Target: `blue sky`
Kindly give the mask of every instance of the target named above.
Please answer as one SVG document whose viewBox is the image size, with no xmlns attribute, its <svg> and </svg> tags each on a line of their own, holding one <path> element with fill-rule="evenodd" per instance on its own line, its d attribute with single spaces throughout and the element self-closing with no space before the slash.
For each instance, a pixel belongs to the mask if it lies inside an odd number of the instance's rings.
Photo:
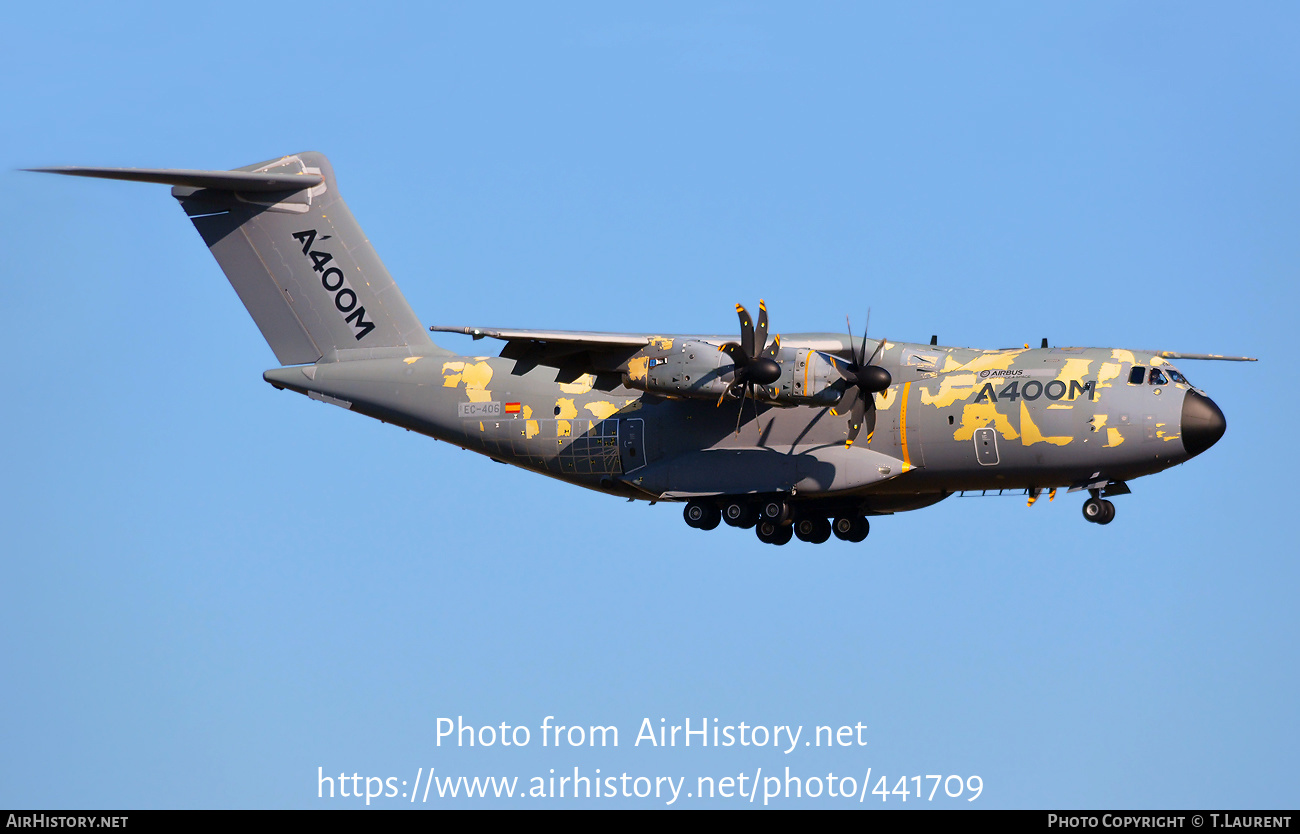
<svg viewBox="0 0 1300 834">
<path fill-rule="evenodd" d="M 318 772 L 413 780 L 420 767 L 442 776 L 629 776 L 843 775 L 982 777 L 981 798 L 922 802 L 945 807 L 1295 807 L 1297 572 L 1289 486 L 1297 461 L 1292 432 L 1300 129 L 1296 9 L 1285 4 L 867 4 L 439 5 L 237 3 L 203 11 L 166 4 L 15 6 L 0 33 L 0 183 L 8 353 L 0 636 L 0 807 L 357 807 L 365 800 L 317 798 Z M 959 499 L 875 522 L 867 543 L 766 547 L 745 531 L 690 531 L 674 505 L 627 505 L 270 388 L 259 377 L 275 358 L 165 187 L 43 177 L 13 169 L 68 164 L 227 169 L 309 148 L 329 154 L 348 203 L 424 323 L 669 332 L 728 332 L 735 303 L 766 299 L 776 331 L 840 330 L 846 313 L 892 339 L 988 347 L 1037 342 L 1249 354 L 1260 364 L 1182 363 L 1228 415 L 1228 434 L 1201 459 L 1132 484 L 1109 528 L 1084 523 L 1076 494 L 1026 510 L 1022 498 Z M 739 725 L 868 725 L 867 746 L 841 749 L 649 748 L 632 744 L 642 719 L 684 721 Z M 530 746 L 463 749 L 437 744 L 437 718 L 462 716 L 473 725 L 528 725 Z M 542 749 L 538 728 L 551 724 L 618 726 L 617 749 Z M 658 807 L 662 799 L 600 799 L 580 804 Z M 824 796 L 773 804 L 834 807 L 857 804 Z M 573 800 L 512 799 L 467 803 L 558 806 Z"/>
</svg>

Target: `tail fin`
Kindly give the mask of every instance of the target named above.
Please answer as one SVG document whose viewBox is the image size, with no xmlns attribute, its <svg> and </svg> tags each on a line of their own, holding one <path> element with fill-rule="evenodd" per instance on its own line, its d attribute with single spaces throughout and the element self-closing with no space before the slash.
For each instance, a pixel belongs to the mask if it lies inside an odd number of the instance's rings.
<svg viewBox="0 0 1300 834">
<path fill-rule="evenodd" d="M 432 342 L 340 196 L 330 164 L 323 154 L 308 151 L 231 171 L 70 168 L 36 169 L 54 173 L 169 184 L 258 326 L 281 364 L 313 363 L 338 351 L 361 348 L 430 348 Z"/>
</svg>

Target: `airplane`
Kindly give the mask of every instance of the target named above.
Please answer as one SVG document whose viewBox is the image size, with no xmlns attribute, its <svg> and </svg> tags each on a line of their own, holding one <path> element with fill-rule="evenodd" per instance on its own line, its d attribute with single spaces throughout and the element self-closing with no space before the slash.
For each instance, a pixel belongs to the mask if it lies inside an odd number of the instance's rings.
<svg viewBox="0 0 1300 834">
<path fill-rule="evenodd" d="M 27 170 L 169 185 L 282 365 L 262 374 L 274 388 L 291 391 L 474 451 L 493 459 L 627 500 L 682 503 L 686 524 L 707 531 L 725 524 L 751 530 L 766 544 L 865 540 L 873 517 L 922 508 L 959 493 L 1026 494 L 1030 507 L 1044 492 L 1087 491 L 1082 513 L 1088 522 L 1109 525 L 1116 513 L 1110 498 L 1130 492 L 1128 481 L 1180 464 L 1212 447 L 1227 430 L 1223 413 L 1170 360 L 1256 361 L 1249 357 L 1085 347 L 982 349 L 899 342 L 831 333 L 772 335 L 763 301 L 756 321 L 738 304 L 739 334 L 717 336 L 587 332 L 421 325 L 340 196 L 333 170 L 324 154 L 303 152 L 229 171 L 64 167 Z M 498 356 L 459 355 L 434 343 L 431 331 L 504 341 Z"/>
</svg>

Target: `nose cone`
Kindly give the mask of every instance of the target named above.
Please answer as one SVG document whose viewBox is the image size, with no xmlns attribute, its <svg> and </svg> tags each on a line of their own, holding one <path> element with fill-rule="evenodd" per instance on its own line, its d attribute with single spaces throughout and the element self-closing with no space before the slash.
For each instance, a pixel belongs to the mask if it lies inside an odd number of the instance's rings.
<svg viewBox="0 0 1300 834">
<path fill-rule="evenodd" d="M 1181 436 L 1183 444 L 1189 456 L 1194 456 L 1209 448 L 1221 438 L 1226 429 L 1226 421 L 1222 412 L 1212 400 L 1188 389 L 1185 396 L 1181 416 Z"/>
</svg>

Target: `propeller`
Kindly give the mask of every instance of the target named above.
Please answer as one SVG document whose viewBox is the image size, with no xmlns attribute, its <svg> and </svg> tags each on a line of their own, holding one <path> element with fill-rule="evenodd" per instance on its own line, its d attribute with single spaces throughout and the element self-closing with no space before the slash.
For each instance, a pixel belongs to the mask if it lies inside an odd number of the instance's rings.
<svg viewBox="0 0 1300 834">
<path fill-rule="evenodd" d="M 855 348 L 851 326 L 846 316 L 846 323 L 849 327 L 850 353 L 853 358 L 851 363 L 835 362 L 836 366 L 846 383 L 845 394 L 833 412 L 837 415 L 847 412 L 849 416 L 846 446 L 851 446 L 858 435 L 870 411 L 874 420 L 874 395 L 889 388 L 892 383 L 892 377 L 886 369 L 874 364 L 886 344 L 886 340 L 881 339 L 869 360 L 865 356 L 867 329 L 865 328 L 860 348 Z M 869 312 L 866 326 L 869 328 Z"/>
<path fill-rule="evenodd" d="M 741 342 L 727 342 L 718 349 L 732 360 L 734 368 L 733 380 L 716 404 L 720 407 L 727 396 L 740 397 L 741 401 L 737 422 L 737 434 L 742 418 L 745 398 L 755 399 L 755 386 L 768 386 L 778 381 L 781 373 L 780 364 L 775 360 L 780 348 L 780 335 L 775 336 L 769 345 L 767 341 L 768 327 L 768 316 L 764 302 L 760 299 L 758 324 L 756 329 L 747 310 L 740 304 L 735 305 L 740 320 Z M 757 415 L 757 402 L 754 408 Z"/>
</svg>

